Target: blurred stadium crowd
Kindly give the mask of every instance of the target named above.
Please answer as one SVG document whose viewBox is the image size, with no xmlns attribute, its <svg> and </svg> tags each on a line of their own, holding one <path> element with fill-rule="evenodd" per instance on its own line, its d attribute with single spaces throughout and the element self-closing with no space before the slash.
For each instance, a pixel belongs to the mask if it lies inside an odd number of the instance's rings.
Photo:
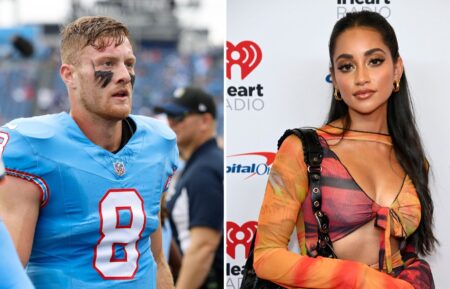
<svg viewBox="0 0 450 289">
<path fill-rule="evenodd" d="M 179 25 L 173 12 L 173 2 L 168 10 L 161 6 L 156 8 L 151 6 L 144 14 L 143 7 L 135 4 L 133 8 L 125 18 L 122 14 L 123 21 L 127 24 L 127 19 L 133 19 L 133 13 L 139 13 L 139 19 L 145 19 L 146 15 L 154 18 L 156 14 L 167 19 L 169 14 L 176 21 L 164 21 L 165 25 L 178 26 L 171 30 L 157 25 L 153 28 L 145 23 L 132 24 L 130 29 L 135 45 L 135 54 L 137 58 L 136 75 L 133 104 L 133 114 L 152 115 L 154 106 L 162 103 L 172 95 L 175 89 L 187 86 L 196 86 L 205 90 L 214 96 L 217 104 L 218 116 L 218 135 L 223 135 L 223 46 L 214 46 L 207 43 L 199 44 L 199 42 L 207 42 L 205 37 L 192 37 L 192 31 L 188 31 Z M 60 26 L 65 23 L 55 24 L 28 25 L 18 27 L 0 28 L 0 125 L 14 118 L 57 112 L 68 109 L 68 102 L 66 89 L 59 75 L 60 58 L 58 46 L 59 42 L 58 32 Z M 115 18 L 114 9 L 105 9 L 105 7 L 117 7 L 122 1 L 101 1 L 102 11 Z M 82 14 L 91 15 L 93 11 L 79 6 L 77 11 L 73 11 L 66 21 L 78 17 Z M 158 29 L 162 31 L 179 31 L 170 37 L 161 38 Z M 196 45 L 185 44 L 182 39 L 191 39 Z M 141 32 L 154 29 L 152 35 Z M 180 44 L 194 49 L 180 49 Z M 190 37 L 182 36 L 185 32 L 189 33 Z M 205 34 L 203 30 L 196 35 Z M 22 41 L 17 42 L 17 35 Z M 163 8 L 165 13 L 160 13 Z"/>
</svg>

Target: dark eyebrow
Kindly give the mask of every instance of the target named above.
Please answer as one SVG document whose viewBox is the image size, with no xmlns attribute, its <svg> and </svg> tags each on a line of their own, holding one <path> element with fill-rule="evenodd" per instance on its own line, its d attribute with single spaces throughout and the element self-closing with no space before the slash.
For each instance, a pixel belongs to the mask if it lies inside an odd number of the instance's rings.
<svg viewBox="0 0 450 289">
<path fill-rule="evenodd" d="M 367 50 L 364 54 L 364 56 L 369 56 L 377 52 L 382 52 L 383 54 L 387 54 L 386 53 L 383 49 L 379 48 L 372 48 L 374 49 Z M 353 59 L 353 55 L 349 54 L 341 54 L 334 60 L 337 61 L 342 58 L 343 59 Z"/>
<path fill-rule="evenodd" d="M 114 55 L 108 54 L 107 55 L 103 55 L 99 57 L 95 60 L 98 61 L 106 61 L 104 60 L 114 61 L 118 60 L 120 57 Z M 136 63 L 136 57 L 133 55 L 129 56 L 128 55 L 125 59 L 125 61 L 134 61 L 132 62 Z"/>
<path fill-rule="evenodd" d="M 367 56 L 371 55 L 377 52 L 382 52 L 383 54 L 387 54 L 386 53 L 383 49 L 379 48 L 374 48 L 372 49 L 371 49 L 365 52 L 364 55 Z"/>
</svg>

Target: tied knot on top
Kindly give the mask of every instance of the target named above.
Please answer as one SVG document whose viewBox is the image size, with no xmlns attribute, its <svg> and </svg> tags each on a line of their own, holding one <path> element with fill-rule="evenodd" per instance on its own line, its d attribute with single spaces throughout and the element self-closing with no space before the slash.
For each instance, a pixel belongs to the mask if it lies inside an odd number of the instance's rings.
<svg viewBox="0 0 450 289">
<path fill-rule="evenodd" d="M 393 210 L 387 207 L 380 207 L 376 212 L 375 227 L 382 229 L 380 236 L 380 246 L 378 266 L 380 271 L 382 271 L 386 262 L 387 273 L 391 274 L 393 270 L 392 259 L 392 253 L 390 240 L 391 232 L 391 222 L 399 222 L 399 218 Z"/>
</svg>

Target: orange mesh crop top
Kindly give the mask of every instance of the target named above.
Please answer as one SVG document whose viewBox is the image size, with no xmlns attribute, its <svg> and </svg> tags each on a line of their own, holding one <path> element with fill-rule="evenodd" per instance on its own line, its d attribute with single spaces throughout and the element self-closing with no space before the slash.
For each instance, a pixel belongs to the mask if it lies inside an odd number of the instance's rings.
<svg viewBox="0 0 450 289">
<path fill-rule="evenodd" d="M 342 238 L 375 218 L 375 225 L 383 230 L 380 240 L 380 248 L 378 268 L 384 268 L 388 273 L 392 273 L 392 257 L 389 240 L 391 235 L 401 238 L 405 238 L 411 235 L 417 229 L 420 222 L 421 210 L 420 202 L 415 189 L 409 177 L 405 176 L 401 187 L 396 198 L 389 208 L 381 206 L 368 196 L 356 182 L 334 152 L 329 148 L 327 141 L 341 138 L 342 129 L 326 126 L 321 130 L 317 130 L 324 153 L 322 164 L 322 182 L 321 182 L 323 210 L 329 217 L 330 237 L 333 242 Z M 310 194 L 308 193 L 305 200 L 305 204 L 302 208 L 305 222 L 306 241 L 307 249 L 311 250 L 317 242 L 317 224 L 312 210 Z M 389 135 L 350 131 L 346 131 L 344 138 L 348 139 L 379 142 L 388 145 L 392 145 Z M 393 265 L 401 265 L 401 259 L 398 255 Z"/>
<path fill-rule="evenodd" d="M 254 268 L 259 277 L 273 281 L 288 288 L 414 288 L 410 283 L 374 269 L 365 264 L 353 261 L 319 257 L 315 258 L 308 257 L 307 253 L 317 242 L 317 224 L 312 214 L 311 201 L 309 197 L 307 171 L 303 158 L 302 142 L 295 136 L 289 136 L 283 143 L 275 158 L 269 178 L 258 222 L 258 232 L 255 245 Z M 380 240 L 380 262 L 386 271 L 392 270 L 392 264 L 389 239 L 391 235 L 405 239 L 416 230 L 420 221 L 420 203 L 414 187 L 409 177 L 405 177 L 402 187 L 395 200 L 389 208 L 380 206 L 369 197 L 358 185 L 336 155 L 328 148 L 327 141 L 337 138 L 381 142 L 391 146 L 390 136 L 349 131 L 342 136 L 338 135 L 341 129 L 326 126 L 317 131 L 324 150 L 324 158 L 322 162 L 322 209 L 330 219 L 330 236 L 333 241 L 339 240 L 359 227 L 376 218 L 376 226 L 383 228 Z M 289 251 L 286 246 L 295 227 L 300 248 L 300 255 Z"/>
</svg>

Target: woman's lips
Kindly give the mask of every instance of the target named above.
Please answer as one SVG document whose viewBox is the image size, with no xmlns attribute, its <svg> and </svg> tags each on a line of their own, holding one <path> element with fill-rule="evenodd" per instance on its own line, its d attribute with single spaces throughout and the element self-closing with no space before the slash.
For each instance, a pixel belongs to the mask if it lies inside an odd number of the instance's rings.
<svg viewBox="0 0 450 289">
<path fill-rule="evenodd" d="M 367 89 L 365 90 L 360 90 L 354 93 L 353 92 L 353 96 L 359 99 L 366 99 L 372 96 L 375 92 L 374 90 Z"/>
</svg>

